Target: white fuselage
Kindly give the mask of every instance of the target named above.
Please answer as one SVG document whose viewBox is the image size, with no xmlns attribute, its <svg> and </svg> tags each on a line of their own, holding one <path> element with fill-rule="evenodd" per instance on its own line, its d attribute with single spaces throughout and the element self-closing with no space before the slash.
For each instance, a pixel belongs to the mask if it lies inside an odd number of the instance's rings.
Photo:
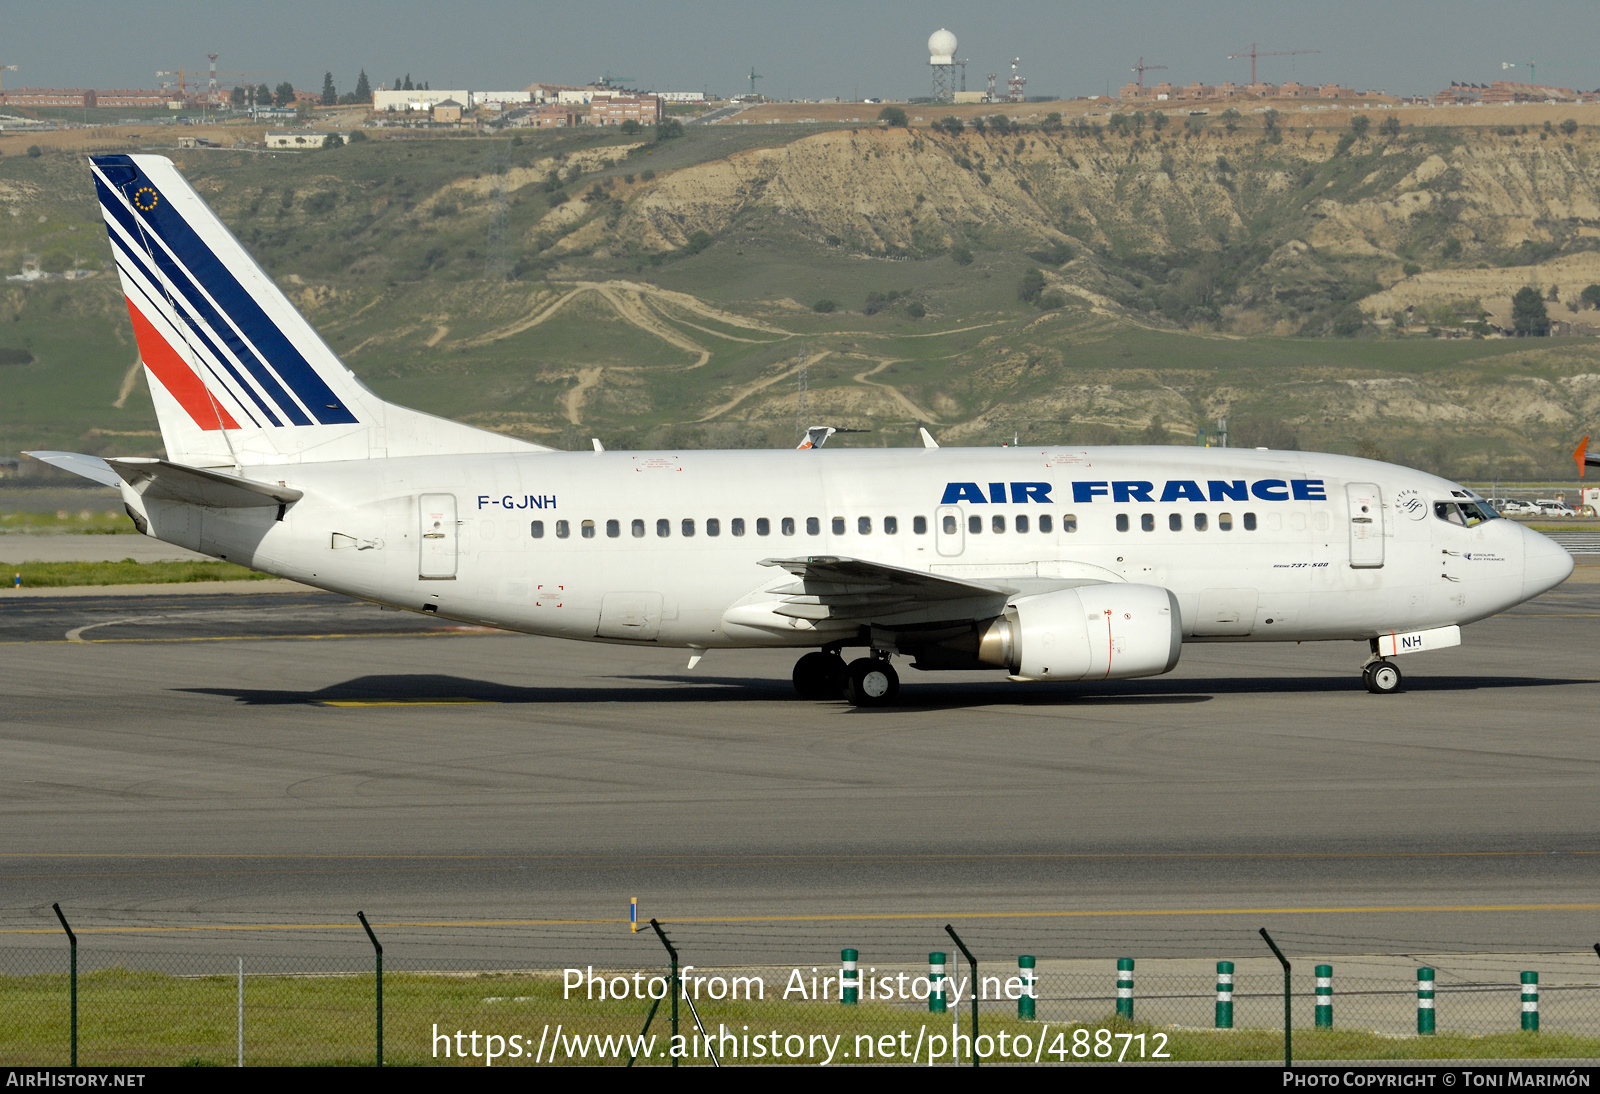
<svg viewBox="0 0 1600 1094">
<path fill-rule="evenodd" d="M 156 537 L 305 583 L 383 604 L 540 635 L 693 647 L 818 646 L 839 637 L 832 624 L 773 614 L 774 590 L 794 580 L 762 560 L 829 555 L 996 584 L 1023 593 L 1091 581 L 1129 582 L 1170 588 L 1181 606 L 1185 640 L 1329 640 L 1465 624 L 1494 614 L 1556 585 L 1571 572 L 1571 557 L 1548 539 L 1503 519 L 1467 527 L 1435 517 L 1435 503 L 1468 498 L 1462 487 L 1426 473 L 1361 459 L 1297 452 L 1143 447 L 877 450 L 552 453 L 416 457 L 246 468 L 248 478 L 287 482 L 305 493 L 280 516 L 274 509 L 205 509 L 143 499 L 124 486 Z M 1356 515 L 1358 498 L 1376 511 Z"/>
</svg>

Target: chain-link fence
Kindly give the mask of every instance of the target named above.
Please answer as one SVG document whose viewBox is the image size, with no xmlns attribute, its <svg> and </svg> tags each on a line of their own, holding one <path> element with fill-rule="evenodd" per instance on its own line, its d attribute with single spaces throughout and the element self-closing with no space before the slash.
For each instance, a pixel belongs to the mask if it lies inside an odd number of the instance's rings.
<svg viewBox="0 0 1600 1094">
<path fill-rule="evenodd" d="M 380 982 L 375 953 L 318 943 L 333 952 L 250 953 L 118 948 L 114 934 L 79 937 L 75 993 L 68 945 L 0 948 L 0 1062 L 11 1064 L 91 1066 L 354 1064 L 388 1064 L 728 1065 L 774 1063 L 970 1063 L 974 1052 L 986 1062 L 1211 1061 L 1282 1063 L 1285 1050 L 1284 970 L 1270 953 L 1235 952 L 1229 957 L 1052 957 L 1047 953 L 978 953 L 977 978 L 952 937 L 919 929 L 873 939 L 877 953 L 841 947 L 828 963 L 713 965 L 712 931 L 700 931 L 694 952 L 679 945 L 676 988 L 669 953 L 652 937 L 638 938 L 638 963 L 613 967 L 530 967 L 513 952 L 464 958 L 414 957 L 389 942 Z M 1574 953 L 1341 954 L 1327 959 L 1294 953 L 1288 1003 L 1295 1061 L 1600 1060 L 1600 954 Z"/>
</svg>

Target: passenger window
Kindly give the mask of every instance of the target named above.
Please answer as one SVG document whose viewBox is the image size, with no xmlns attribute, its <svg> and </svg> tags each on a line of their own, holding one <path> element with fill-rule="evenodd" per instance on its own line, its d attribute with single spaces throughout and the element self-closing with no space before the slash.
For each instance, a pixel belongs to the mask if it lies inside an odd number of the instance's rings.
<svg viewBox="0 0 1600 1094">
<path fill-rule="evenodd" d="M 1301 512 L 1295 512 L 1290 515 L 1290 526 L 1293 531 L 1304 531 L 1307 527 L 1307 519 L 1305 514 Z"/>
<path fill-rule="evenodd" d="M 620 528 L 620 522 L 615 519 L 606 521 L 606 533 L 609 538 L 619 538 L 621 533 Z"/>
<path fill-rule="evenodd" d="M 730 522 L 730 531 L 733 536 L 738 537 L 743 537 L 746 533 L 746 523 L 744 518 L 733 518 Z"/>
<path fill-rule="evenodd" d="M 1046 514 L 1040 517 L 1038 521 L 1038 529 L 1040 533 L 1049 534 L 1053 532 L 1053 520 L 1050 515 Z"/>
<path fill-rule="evenodd" d="M 1173 513 L 1169 515 L 1168 525 L 1170 531 L 1181 531 L 1183 526 L 1183 520 L 1181 514 Z"/>
<path fill-rule="evenodd" d="M 570 533 L 570 526 L 568 521 L 564 520 L 558 520 L 555 524 L 556 537 L 564 539 L 569 537 Z"/>
<path fill-rule="evenodd" d="M 1030 528 L 1030 521 L 1028 516 L 1024 515 L 1018 515 L 1015 519 L 1015 530 L 1019 533 L 1027 533 Z"/>
<path fill-rule="evenodd" d="M 580 528 L 582 538 L 591 539 L 595 537 L 596 531 L 595 521 L 591 520 L 585 520 L 581 522 Z"/>
<path fill-rule="evenodd" d="M 544 537 L 545 531 L 543 521 L 536 520 L 531 522 L 530 530 L 532 538 L 539 539 Z"/>
<path fill-rule="evenodd" d="M 681 534 L 685 537 L 693 537 L 695 534 L 695 521 L 691 518 L 686 518 L 681 521 Z"/>
<path fill-rule="evenodd" d="M 1317 531 L 1324 532 L 1329 529 L 1330 521 L 1327 511 L 1318 511 L 1314 516 L 1314 524 Z"/>
<path fill-rule="evenodd" d="M 1153 514 L 1146 513 L 1141 515 L 1141 527 L 1143 531 L 1150 532 L 1154 530 L 1155 523 Z"/>
<path fill-rule="evenodd" d="M 634 538 L 643 538 L 646 533 L 645 522 L 641 519 L 634 519 L 631 523 L 631 533 Z"/>
<path fill-rule="evenodd" d="M 863 516 L 858 518 L 858 534 L 865 535 L 871 534 L 872 530 L 872 522 L 870 517 Z"/>
<path fill-rule="evenodd" d="M 1073 534 L 1078 530 L 1078 523 L 1075 515 L 1071 514 L 1063 515 L 1062 522 L 1062 533 Z"/>
<path fill-rule="evenodd" d="M 1252 512 L 1246 512 L 1243 516 L 1243 524 L 1244 530 L 1253 531 L 1257 529 L 1257 523 L 1256 514 Z"/>
<path fill-rule="evenodd" d="M 972 534 L 981 534 L 982 530 L 982 520 L 980 516 L 973 515 L 968 518 L 968 531 Z"/>
<path fill-rule="evenodd" d="M 1224 532 L 1231 531 L 1233 526 L 1233 519 L 1231 513 L 1224 512 L 1218 514 L 1218 526 L 1219 530 Z"/>
<path fill-rule="evenodd" d="M 796 534 L 796 523 L 794 518 L 782 518 L 781 523 L 781 533 L 785 536 L 792 536 Z"/>
<path fill-rule="evenodd" d="M 770 535 L 771 529 L 770 519 L 766 518 L 758 518 L 756 524 L 756 529 L 758 536 L 766 536 Z"/>
<path fill-rule="evenodd" d="M 897 517 L 893 516 L 886 516 L 883 521 L 883 530 L 885 534 L 892 535 L 897 534 L 898 530 L 898 524 Z"/>
<path fill-rule="evenodd" d="M 659 538 L 666 538 L 670 536 L 670 520 L 662 518 L 658 520 L 656 524 L 656 533 Z"/>
<path fill-rule="evenodd" d="M 720 535 L 720 520 L 717 518 L 708 518 L 705 523 L 705 530 L 707 535 L 712 537 Z"/>
<path fill-rule="evenodd" d="M 1203 532 L 1207 530 L 1208 524 L 1208 516 L 1204 513 L 1196 513 L 1193 518 L 1193 526 L 1194 530 Z"/>
<path fill-rule="evenodd" d="M 994 533 L 999 534 L 1006 532 L 1006 518 L 1002 515 L 996 515 L 992 517 L 991 526 Z"/>
<path fill-rule="evenodd" d="M 1273 511 L 1266 515 L 1266 529 L 1270 531 L 1280 531 L 1283 525 L 1282 516 L 1278 511 Z"/>
<path fill-rule="evenodd" d="M 820 534 L 820 519 L 816 517 L 810 517 L 806 519 L 806 531 L 808 535 L 815 536 Z"/>
<path fill-rule="evenodd" d="M 942 526 L 944 534 L 953 535 L 957 533 L 958 529 L 957 518 L 953 515 L 946 514 L 942 520 Z"/>
<path fill-rule="evenodd" d="M 925 517 L 921 516 L 913 517 L 913 534 L 920 535 L 926 534 L 927 530 L 927 522 Z"/>
<path fill-rule="evenodd" d="M 1125 532 L 1129 531 L 1130 523 L 1128 515 L 1124 513 L 1119 513 L 1116 517 L 1116 530 L 1119 532 Z"/>
<path fill-rule="evenodd" d="M 844 535 L 846 530 L 846 522 L 844 517 L 834 517 L 831 521 L 831 530 L 833 535 Z"/>
</svg>

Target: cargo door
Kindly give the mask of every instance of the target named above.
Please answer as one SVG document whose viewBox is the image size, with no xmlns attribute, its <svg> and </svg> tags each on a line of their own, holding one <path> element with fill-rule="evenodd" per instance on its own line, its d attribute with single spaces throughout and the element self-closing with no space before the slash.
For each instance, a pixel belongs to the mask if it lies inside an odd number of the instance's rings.
<svg viewBox="0 0 1600 1094">
<path fill-rule="evenodd" d="M 457 571 L 458 533 L 456 498 L 449 494 L 426 494 L 419 497 L 420 539 L 419 578 L 426 580 L 454 580 Z"/>
<path fill-rule="evenodd" d="M 1385 560 L 1385 534 L 1381 488 L 1377 485 L 1369 483 L 1350 483 L 1346 486 L 1350 540 L 1350 564 L 1352 568 L 1382 568 Z"/>
<path fill-rule="evenodd" d="M 637 593 L 609 593 L 604 595 L 596 633 L 597 637 L 648 641 L 658 638 L 663 612 L 663 596 L 658 593 L 641 592 Z"/>
</svg>

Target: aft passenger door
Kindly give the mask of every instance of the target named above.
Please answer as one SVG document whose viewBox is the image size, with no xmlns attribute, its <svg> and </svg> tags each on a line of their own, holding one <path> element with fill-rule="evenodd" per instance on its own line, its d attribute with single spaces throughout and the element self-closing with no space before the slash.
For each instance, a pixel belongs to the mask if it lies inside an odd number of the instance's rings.
<svg viewBox="0 0 1600 1094">
<path fill-rule="evenodd" d="M 1350 567 L 1355 568 L 1382 568 L 1385 560 L 1385 534 L 1381 487 L 1370 483 L 1349 483 L 1346 488 L 1347 496 L 1350 548 Z"/>
<path fill-rule="evenodd" d="M 456 498 L 449 494 L 423 494 L 419 498 L 420 537 L 419 578 L 427 580 L 454 580 L 457 571 L 458 533 Z"/>
</svg>

